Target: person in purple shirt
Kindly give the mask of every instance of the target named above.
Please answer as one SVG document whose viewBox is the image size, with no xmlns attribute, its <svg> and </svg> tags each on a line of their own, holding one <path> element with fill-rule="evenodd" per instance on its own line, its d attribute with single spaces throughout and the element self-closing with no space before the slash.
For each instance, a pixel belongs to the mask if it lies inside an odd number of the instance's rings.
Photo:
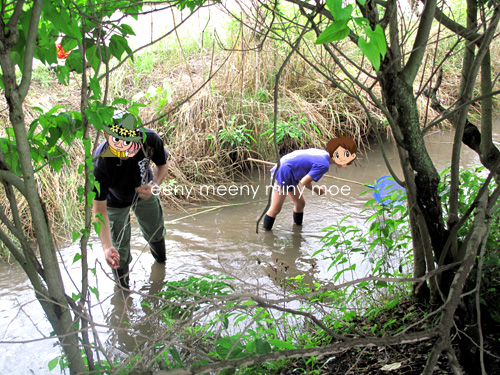
<svg viewBox="0 0 500 375">
<path fill-rule="evenodd" d="M 316 186 L 311 185 L 313 181 L 317 182 L 329 169 L 330 164 L 335 164 L 340 167 L 345 167 L 353 162 L 356 157 L 357 146 L 352 138 L 344 135 L 329 141 L 325 150 L 315 149 L 298 150 L 283 156 L 280 160 L 280 166 L 276 173 L 276 177 L 272 195 L 271 206 L 264 217 L 263 226 L 263 230 L 271 230 L 274 224 L 276 217 L 281 210 L 287 195 L 290 197 L 294 205 L 293 214 L 293 220 L 296 225 L 302 225 L 304 208 L 306 203 L 305 198 L 303 193 L 305 188 L 319 195 L 323 195 L 326 191 L 324 187 Z M 276 165 L 270 172 L 274 174 L 276 170 Z"/>
</svg>

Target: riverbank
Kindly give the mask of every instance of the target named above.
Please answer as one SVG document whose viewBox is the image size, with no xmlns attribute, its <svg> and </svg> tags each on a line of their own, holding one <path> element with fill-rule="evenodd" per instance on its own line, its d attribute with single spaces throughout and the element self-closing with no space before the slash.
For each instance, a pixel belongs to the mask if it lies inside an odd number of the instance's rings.
<svg viewBox="0 0 500 375">
<path fill-rule="evenodd" d="M 100 244 L 94 233 L 91 239 L 92 249 L 89 253 L 88 265 L 96 270 L 96 275 L 90 273 L 90 286 L 99 288 L 99 300 L 92 294 L 95 322 L 110 328 L 102 329 L 101 334 L 109 350 L 120 358 L 129 358 L 124 353 L 133 353 L 140 338 L 151 337 L 164 332 L 157 325 L 158 313 L 151 318 L 142 303 L 147 301 L 168 282 L 182 280 L 191 276 L 200 277 L 206 274 L 237 275 L 242 281 L 237 291 L 257 293 L 262 296 L 279 295 L 283 292 L 283 280 L 301 276 L 305 283 L 327 283 L 339 269 L 330 267 L 330 261 L 321 255 L 313 256 L 322 246 L 320 239 L 327 233 L 322 229 L 346 217 L 344 224 L 366 227 L 366 220 L 373 212 L 362 212 L 371 193 L 360 195 L 367 188 L 353 184 L 349 195 L 306 196 L 307 203 L 304 225 L 300 228 L 293 226 L 291 201 L 287 200 L 272 232 L 255 233 L 256 221 L 267 203 L 266 186 L 269 182 L 269 174 L 264 175 L 262 170 L 246 176 L 250 194 L 239 194 L 231 198 L 227 206 L 207 210 L 222 203 L 208 203 L 185 205 L 187 213 L 170 204 L 167 196 L 159 196 L 165 207 L 165 219 L 167 223 L 167 268 L 154 267 L 153 260 L 136 224 L 133 221 L 132 246 L 133 264 L 131 278 L 134 294 L 126 301 L 114 296 L 114 285 L 103 259 Z M 34 327 L 30 319 L 36 323 L 45 336 L 49 336 L 50 328 L 24 274 L 17 264 L 12 266 L 3 265 L 0 269 L 0 284 L 2 288 L 0 330 L 5 341 L 25 341 L 43 336 Z M 53 346 L 52 341 L 46 339 L 39 342 L 20 344 L 1 344 L 0 361 L 7 367 L 0 372 L 9 373 L 16 369 L 16 373 L 30 375 L 30 367 L 38 374 L 55 374 L 48 371 L 46 364 L 59 355 L 59 348 Z M 373 144 L 372 149 L 360 154 L 360 165 L 329 171 L 336 176 L 368 183 L 388 173 L 378 145 Z M 79 292 L 73 289 L 71 279 L 79 280 L 81 276 L 80 262 L 73 263 L 74 255 L 79 252 L 78 245 L 74 244 L 60 248 L 61 257 L 68 272 L 63 275 L 68 294 Z M 448 133 L 430 135 L 428 146 L 438 168 L 443 169 L 453 135 Z M 357 253 L 349 257 L 352 264 L 357 264 L 356 270 L 347 272 L 337 282 L 365 276 L 370 270 L 369 258 Z M 478 161 L 474 153 L 465 151 L 463 168 L 470 170 Z M 383 144 L 391 161 L 397 161 L 397 153 L 391 143 Z M 352 352 L 337 356 L 352 366 L 358 353 Z M 373 356 L 371 366 L 384 365 L 382 357 Z M 30 362 L 34 351 L 42 361 Z M 289 363 L 290 372 L 302 364 Z M 367 359 L 357 364 L 367 362 L 372 349 L 366 349 Z M 320 183 L 333 184 L 337 182 L 322 179 Z M 327 369 L 335 363 L 331 361 L 322 368 Z M 314 366 L 321 366 L 323 362 L 317 360 Z M 18 363 L 26 363 L 22 371 Z"/>
<path fill-rule="evenodd" d="M 205 53 L 191 54 L 189 60 L 190 71 L 186 70 L 185 60 L 164 43 L 151 47 L 119 67 L 111 76 L 110 95 L 145 104 L 139 111 L 144 125 L 161 134 L 170 155 L 169 172 L 165 185 L 200 186 L 206 184 L 229 185 L 242 178 L 242 173 L 262 166 L 246 161 L 249 157 L 266 160 L 276 160 L 273 141 L 273 74 L 280 60 L 273 49 L 253 53 L 243 62 L 230 53 L 212 58 Z M 284 71 L 285 78 L 280 86 L 279 117 L 277 124 L 277 139 L 280 154 L 307 147 L 323 148 L 326 141 L 340 131 L 352 134 L 360 146 L 360 154 L 369 149 L 372 135 L 365 116 L 353 99 L 331 90 L 310 76 L 313 71 L 297 58 L 292 60 Z M 83 164 L 84 146 L 79 139 L 66 149 L 71 163 L 63 166 L 57 173 L 47 165 L 37 173 L 41 196 L 46 205 L 47 215 L 62 238 L 70 238 L 72 231 L 83 226 L 83 205 L 76 199 L 79 187 L 84 185 L 83 177 L 75 166 Z M 26 125 L 33 123 L 41 111 L 47 111 L 57 105 L 63 110 L 80 111 L 80 84 L 78 75 L 72 75 L 68 85 L 61 84 L 51 69 L 38 65 L 34 70 L 31 88 L 25 104 Z M 191 196 L 171 194 L 167 203 L 182 211 L 185 204 L 197 204 L 216 198 L 214 194 L 199 194 L 196 188 Z M 19 209 L 29 236 L 33 237 L 27 204 L 23 198 L 19 196 Z M 5 137 L 9 122 L 7 111 L 0 113 L 0 137 Z M 262 68 L 260 75 L 244 75 L 257 60 Z M 207 81 L 208 73 L 216 67 L 221 70 Z M 389 138 L 388 128 L 381 123 L 383 138 Z M 0 203 L 8 208 L 6 196 L 2 195 Z M 241 70 L 234 70 L 235 63 Z"/>
</svg>

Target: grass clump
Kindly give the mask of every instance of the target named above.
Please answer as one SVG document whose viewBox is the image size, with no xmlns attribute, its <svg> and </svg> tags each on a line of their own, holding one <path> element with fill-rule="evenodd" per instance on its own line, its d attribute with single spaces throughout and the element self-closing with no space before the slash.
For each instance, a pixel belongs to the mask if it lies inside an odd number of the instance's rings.
<svg viewBox="0 0 500 375">
<path fill-rule="evenodd" d="M 227 26 L 226 40 L 217 45 L 213 30 L 207 29 L 200 38 L 173 35 L 141 51 L 110 73 L 109 101 L 119 97 L 145 104 L 140 113 L 143 123 L 161 134 L 171 157 L 169 177 L 181 184 L 229 183 L 241 177 L 241 172 L 249 167 L 248 156 L 269 160 L 276 159 L 273 144 L 273 130 L 275 119 L 277 124 L 277 139 L 280 155 L 299 148 L 315 147 L 320 148 L 339 131 L 352 134 L 360 145 L 372 135 L 365 109 L 361 107 L 357 99 L 358 94 L 341 91 L 304 60 L 301 56 L 320 57 L 327 73 L 339 79 L 343 77 L 341 69 L 321 55 L 322 47 L 314 45 L 312 36 L 307 35 L 300 54 L 294 54 L 284 69 L 279 85 L 279 108 L 276 120 L 274 112 L 274 91 L 276 75 L 290 50 L 290 46 L 274 38 L 263 39 L 261 35 L 252 30 L 242 28 L 240 23 L 233 21 Z M 57 173 L 45 167 L 38 174 L 42 196 L 55 227 L 68 227 L 81 226 L 83 209 L 76 199 L 70 200 L 64 197 L 76 197 L 74 189 L 83 185 L 82 176 L 75 171 L 84 152 L 83 145 L 76 143 L 68 149 L 72 163 Z M 31 107 L 40 107 L 47 110 L 58 104 L 64 105 L 67 110 L 80 110 L 80 76 L 72 75 L 68 86 L 61 85 L 48 67 L 35 67 L 32 85 L 25 107 L 26 122 L 30 124 L 38 114 Z M 458 74 L 446 74 L 441 93 L 450 93 L 443 101 L 445 105 L 451 105 L 458 82 Z M 384 117 L 373 102 L 366 100 L 367 110 L 386 136 L 390 138 L 390 130 Z M 361 63 L 363 57 L 355 47 L 351 48 L 350 44 L 345 46 L 346 55 Z M 425 108 L 428 103 L 420 97 L 422 125 L 432 116 Z M 185 202 L 183 197 L 169 196 L 167 204 L 178 207 Z M 9 123 L 7 111 L 0 113 L 0 134 Z M 229 51 L 222 46 L 223 42 L 228 46 L 245 46 L 245 52 Z M 373 83 L 370 77 L 360 75 L 359 80 L 367 85 Z M 423 85 L 429 78 L 425 70 L 418 85 Z M 277 29 L 275 37 L 287 35 L 285 31 Z M 429 54 L 443 55 L 445 50 L 433 51 L 429 50 Z M 197 203 L 207 197 L 194 196 L 192 201 Z M 457 73 L 457 65 L 450 70 Z"/>
</svg>

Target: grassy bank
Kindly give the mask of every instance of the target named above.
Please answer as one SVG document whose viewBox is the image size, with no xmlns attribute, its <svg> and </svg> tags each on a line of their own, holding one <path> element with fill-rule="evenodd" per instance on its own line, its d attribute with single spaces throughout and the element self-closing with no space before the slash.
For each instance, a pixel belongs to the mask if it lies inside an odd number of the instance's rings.
<svg viewBox="0 0 500 375">
<path fill-rule="evenodd" d="M 228 28 L 226 46 L 236 46 L 245 52 L 222 49 L 208 33 L 202 44 L 188 38 L 179 42 L 174 36 L 143 50 L 110 73 L 109 100 L 120 97 L 145 104 L 140 113 L 144 124 L 158 132 L 163 138 L 170 155 L 169 178 L 180 184 L 229 183 L 250 166 L 246 160 L 249 156 L 269 160 L 276 159 L 273 147 L 274 93 L 276 75 L 291 48 L 270 39 L 259 48 L 258 36 L 247 30 L 243 31 L 234 23 Z M 279 109 L 277 119 L 277 138 L 280 155 L 300 148 L 315 147 L 320 148 L 339 131 L 351 133 L 360 145 L 362 151 L 373 134 L 369 125 L 366 112 L 353 97 L 331 86 L 322 74 L 306 63 L 299 55 L 295 54 L 284 70 L 279 85 Z M 71 165 L 65 165 L 58 174 L 47 166 L 38 173 L 41 194 L 54 227 L 68 233 L 82 225 L 82 205 L 77 200 L 77 188 L 84 183 L 75 166 L 81 164 L 83 144 L 74 144 L 68 151 L 72 160 Z M 40 65 L 34 71 L 32 86 L 26 102 L 25 113 L 27 124 L 31 123 L 39 113 L 31 107 L 38 107 L 48 110 L 58 104 L 72 110 L 80 110 L 80 79 L 75 73 L 67 86 L 60 84 L 52 70 Z M 441 91 L 444 106 L 449 106 L 453 101 L 458 87 L 459 55 L 444 67 L 446 72 Z M 391 137 L 387 122 L 375 105 L 368 106 L 368 111 L 385 137 Z M 421 95 L 419 100 L 423 125 L 437 114 L 426 109 L 427 100 Z M 314 46 L 312 36 L 304 41 L 301 53 L 312 56 L 322 47 Z M 0 114 L 0 136 L 5 136 L 5 128 L 9 126 L 8 113 L 5 109 Z M 29 214 L 25 203 L 20 200 L 21 216 L 30 235 Z M 180 197 L 169 197 L 169 204 L 179 208 L 186 202 Z M 420 90 L 428 80 L 428 72 L 422 68 L 421 80 L 415 90 Z M 358 49 L 347 48 L 346 53 L 355 59 L 363 58 Z M 9 206 L 3 193 L 0 202 L 4 207 Z M 374 83 L 371 77 L 361 77 L 368 84 Z M 205 197 L 194 195 L 193 202 L 198 202 Z M 333 74 L 340 74 L 339 68 L 332 65 Z M 444 56 L 447 52 L 443 49 L 436 54 Z M 428 56 L 434 57 L 431 48 Z"/>
</svg>

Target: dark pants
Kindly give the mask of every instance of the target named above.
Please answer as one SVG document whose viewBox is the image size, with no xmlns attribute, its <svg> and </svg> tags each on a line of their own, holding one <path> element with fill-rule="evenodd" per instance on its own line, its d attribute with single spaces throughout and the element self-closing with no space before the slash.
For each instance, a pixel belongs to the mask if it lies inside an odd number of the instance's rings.
<svg viewBox="0 0 500 375">
<path fill-rule="evenodd" d="M 158 196 L 152 195 L 149 199 L 145 200 L 139 199 L 136 205 L 131 206 L 136 217 L 143 236 L 148 243 L 156 243 L 164 239 L 165 231 L 163 213 L 162 207 Z M 131 236 L 130 219 L 130 207 L 120 208 L 107 207 L 107 211 L 110 223 L 112 243 L 119 253 L 120 257 L 120 268 L 125 269 L 131 263 L 132 259 L 130 251 L 130 240 Z"/>
</svg>

